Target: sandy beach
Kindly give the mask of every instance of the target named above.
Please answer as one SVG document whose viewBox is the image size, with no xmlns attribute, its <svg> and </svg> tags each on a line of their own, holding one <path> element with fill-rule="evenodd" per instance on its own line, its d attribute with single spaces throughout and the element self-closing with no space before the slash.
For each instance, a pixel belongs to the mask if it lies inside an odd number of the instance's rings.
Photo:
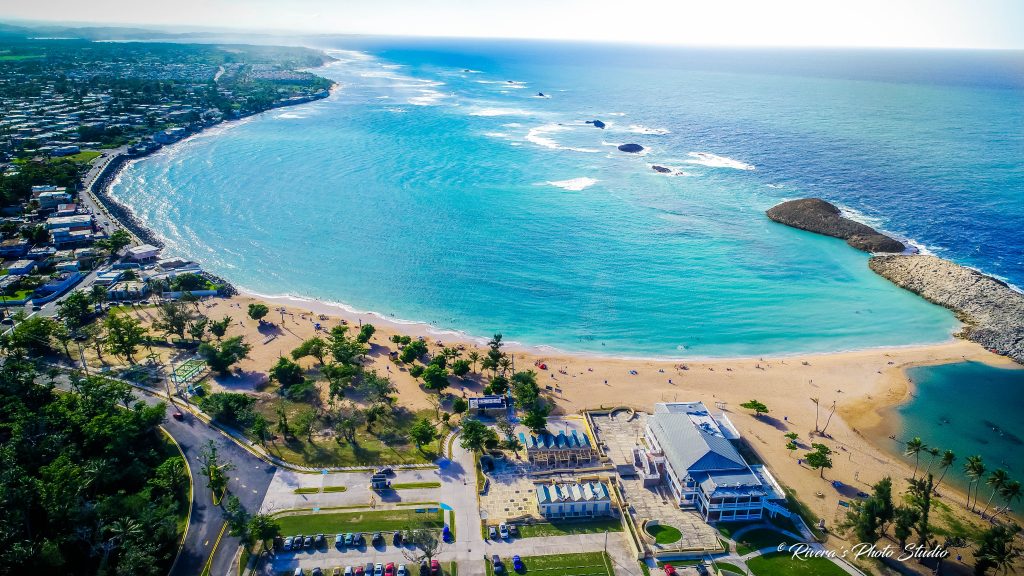
<svg viewBox="0 0 1024 576">
<path fill-rule="evenodd" d="M 839 500 L 847 499 L 888 474 L 898 483 L 911 474 L 911 466 L 873 445 L 869 438 L 885 438 L 885 410 L 905 400 L 912 391 L 903 371 L 908 367 L 970 360 L 1005 366 L 1013 362 L 991 353 L 974 343 L 955 339 L 944 344 L 774 358 L 711 359 L 692 361 L 619 358 L 545 352 L 534 349 L 509 347 L 517 370 L 532 369 L 538 373 L 538 380 L 561 414 L 620 405 L 649 411 L 655 402 L 701 400 L 710 406 L 719 405 L 781 481 L 790 487 L 831 526 L 840 516 Z M 426 324 L 396 324 L 368 314 L 357 314 L 321 303 L 240 295 L 231 298 L 207 300 L 199 309 L 210 318 L 233 317 L 227 336 L 243 335 L 252 346 L 250 357 L 239 364 L 244 375 L 221 383 L 230 390 L 259 390 L 266 379 L 266 370 L 304 340 L 317 334 L 317 323 L 325 331 L 343 321 L 356 326 L 365 321 L 377 327 L 366 366 L 390 376 L 398 387 L 401 403 L 412 408 L 428 408 L 427 394 L 405 370 L 389 360 L 389 352 L 396 346 L 388 340 L 395 333 L 424 337 L 433 352 L 441 345 L 483 349 L 485 345 L 472 339 L 434 333 Z M 826 428 L 829 438 L 814 438 L 834 449 L 833 469 L 825 471 L 825 479 L 797 461 L 808 449 L 816 417 L 812 397 L 819 398 L 818 427 Z M 249 302 L 265 301 L 272 309 L 262 328 L 246 315 Z M 771 409 L 766 417 L 756 418 L 738 405 L 751 399 L 759 399 Z M 453 379 L 451 393 L 471 395 L 480 393 L 480 383 Z M 785 448 L 785 432 L 799 433 L 801 448 L 794 453 Z M 947 486 L 943 488 L 946 500 L 963 501 L 963 496 Z M 838 480 L 847 486 L 837 491 L 830 481 Z M 834 401 L 838 409 L 830 421 L 828 415 Z M 305 366 L 312 367 L 313 359 L 304 359 Z"/>
</svg>

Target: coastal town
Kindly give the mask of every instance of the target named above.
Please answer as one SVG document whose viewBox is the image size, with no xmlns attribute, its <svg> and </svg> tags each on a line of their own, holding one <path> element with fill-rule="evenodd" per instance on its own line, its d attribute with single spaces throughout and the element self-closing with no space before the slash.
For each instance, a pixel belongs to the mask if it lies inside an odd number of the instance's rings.
<svg viewBox="0 0 1024 576">
<path fill-rule="evenodd" d="M 43 40 L 0 36 L 0 271 L 2 302 L 0 396 L 21 419 L 28 405 L 87 413 L 62 433 L 102 438 L 94 453 L 63 452 L 62 468 L 33 461 L 0 482 L 2 501 L 31 500 L 20 517 L 2 521 L 4 568 L 47 566 L 45 573 L 213 575 L 363 576 L 540 574 L 569 576 L 678 574 L 731 576 L 909 574 L 992 574 L 1022 567 L 1015 506 L 1021 501 L 1018 473 L 915 437 L 890 437 L 898 456 L 877 446 L 889 409 L 911 395 L 904 368 L 969 360 L 1008 367 L 1021 351 L 1000 328 L 1020 318 L 991 320 L 997 331 L 937 345 L 828 354 L 692 360 L 608 358 L 532 349 L 509 343 L 499 334 L 480 340 L 316 302 L 245 294 L 199 263 L 179 257 L 106 191 L 125 165 L 221 123 L 329 97 L 332 83 L 309 70 L 331 61 L 326 54 L 303 48 Z M 117 431 L 168 442 L 162 462 L 118 460 Z M 82 510 L 73 514 L 55 504 L 51 489 L 23 490 L 17 474 L 37 475 L 77 498 Z M 36 444 L 26 419 L 0 440 L 26 453 Z M 169 520 L 149 541 L 143 523 L 159 513 Z M 965 494 L 946 477 L 962 470 L 972 479 Z M 100 434 L 123 410 L 139 420 Z M 138 477 L 101 480 L 120 465 Z M 40 518 L 37 536 L 26 529 L 27 518 Z M 83 407 L 65 399 L 76 394 L 89 398 Z M 804 228 L 799 214 L 786 224 Z"/>
</svg>

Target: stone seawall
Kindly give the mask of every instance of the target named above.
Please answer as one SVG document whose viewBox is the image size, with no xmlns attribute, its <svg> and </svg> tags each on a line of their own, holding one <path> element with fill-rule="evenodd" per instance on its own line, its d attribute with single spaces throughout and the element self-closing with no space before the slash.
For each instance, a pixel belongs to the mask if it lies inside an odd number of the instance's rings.
<svg viewBox="0 0 1024 576">
<path fill-rule="evenodd" d="M 929 301 L 952 310 L 967 325 L 961 335 L 1024 365 L 1024 294 L 996 279 L 971 269 L 938 257 L 921 255 L 880 255 L 869 259 L 869 268 L 901 287 L 917 294 Z"/>
</svg>

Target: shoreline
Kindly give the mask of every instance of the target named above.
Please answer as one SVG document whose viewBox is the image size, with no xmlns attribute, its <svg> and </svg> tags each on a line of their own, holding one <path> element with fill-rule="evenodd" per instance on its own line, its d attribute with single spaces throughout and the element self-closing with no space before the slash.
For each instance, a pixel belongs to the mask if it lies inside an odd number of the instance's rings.
<svg viewBox="0 0 1024 576">
<path fill-rule="evenodd" d="M 865 431 L 886 421 L 887 412 L 909 399 L 911 384 L 904 371 L 910 367 L 961 362 L 969 359 L 996 365 L 1010 361 L 950 333 L 948 339 L 938 343 L 860 348 L 846 351 L 813 352 L 766 356 L 706 357 L 636 357 L 563 350 L 549 346 L 507 342 L 506 348 L 529 366 L 543 362 L 551 365 L 548 371 L 539 370 L 539 381 L 562 414 L 624 404 L 650 411 L 657 401 L 691 400 L 722 401 L 735 408 L 728 413 L 748 441 L 787 485 L 793 486 L 821 517 L 834 524 L 828 510 L 837 508 L 839 496 L 818 479 L 818 474 L 805 468 L 778 442 L 765 440 L 781 433 L 775 427 L 738 410 L 738 404 L 760 394 L 794 431 L 814 430 L 808 423 L 808 396 L 818 394 L 825 400 L 836 400 L 838 417 L 831 425 L 829 443 L 843 446 L 853 464 L 854 453 L 867 459 L 850 468 L 840 461 L 827 475 L 850 485 L 864 485 L 889 474 L 902 483 L 902 471 L 911 469 L 904 460 L 894 457 Z M 238 325 L 244 326 L 255 349 L 253 358 L 242 365 L 249 372 L 263 372 L 272 364 L 266 360 L 286 352 L 313 333 L 310 324 L 318 314 L 351 322 L 368 320 L 380 328 L 374 344 L 388 346 L 383 336 L 390 332 L 422 336 L 433 346 L 435 340 L 481 348 L 488 338 L 437 327 L 425 322 L 391 318 L 382 313 L 358 310 L 346 304 L 288 295 L 266 295 L 240 288 L 238 297 L 214 300 L 207 310 L 237 305 Z M 241 303 L 253 299 L 284 306 L 292 316 L 283 334 L 274 341 L 264 340 L 246 321 Z M 154 236 L 154 232 L 135 220 L 128 208 L 107 194 L 118 173 L 134 159 L 123 154 L 110 159 L 124 158 L 110 176 L 97 178 L 89 188 L 98 188 L 97 201 L 104 197 L 125 210 L 127 224 L 111 212 L 111 224 L 131 230 L 133 225 Z M 425 404 L 425 394 L 402 368 L 387 373 L 399 382 L 405 400 L 411 405 Z M 239 121 L 231 120 L 212 125 L 168 146 L 174 146 L 229 122 L 232 127 Z M 949 485 L 944 491 L 957 493 L 956 499 L 963 501 L 962 491 Z M 816 501 L 812 495 L 818 485 L 825 496 Z M 635 367 L 639 367 L 643 377 L 626 375 Z M 308 321 L 300 314 L 307 309 L 314 314 Z M 326 97 L 330 97 L 340 85 L 334 82 Z M 837 392 L 813 391 L 823 385 Z M 267 319 L 276 321 L 277 310 L 272 310 Z M 461 390 L 480 391 L 464 383 Z"/>
</svg>

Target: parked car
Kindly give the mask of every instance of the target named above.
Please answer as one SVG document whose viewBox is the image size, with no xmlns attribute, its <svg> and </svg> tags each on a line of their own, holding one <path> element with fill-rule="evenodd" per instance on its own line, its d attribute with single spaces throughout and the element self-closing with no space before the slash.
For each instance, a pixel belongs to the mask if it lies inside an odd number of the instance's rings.
<svg viewBox="0 0 1024 576">
<path fill-rule="evenodd" d="M 354 576 L 355 572 L 352 566 L 346 566 L 343 576 Z"/>
<path fill-rule="evenodd" d="M 513 555 L 513 569 L 517 572 L 522 572 L 525 568 L 524 564 L 521 559 L 519 555 Z"/>
<path fill-rule="evenodd" d="M 355 567 L 355 576 L 365 576 L 365 571 L 364 566 L 360 565 Z"/>
<path fill-rule="evenodd" d="M 495 527 L 493 526 L 489 526 L 488 529 L 488 534 L 490 539 L 495 540 L 497 539 L 497 532 Z"/>
<path fill-rule="evenodd" d="M 365 536 L 360 532 L 354 533 L 353 541 L 356 546 L 360 546 L 365 545 Z"/>
<path fill-rule="evenodd" d="M 298 567 L 293 571 L 293 576 L 304 576 L 304 572 L 303 572 L 302 568 Z"/>
<path fill-rule="evenodd" d="M 326 544 L 325 535 L 321 533 L 315 536 L 314 541 L 315 545 L 318 547 L 324 546 Z"/>
<path fill-rule="evenodd" d="M 347 546 L 352 546 L 354 543 L 354 537 L 353 533 L 346 533 L 344 536 L 344 545 Z"/>
<path fill-rule="evenodd" d="M 508 524 L 508 528 L 509 532 L 512 537 L 519 537 L 519 530 L 517 525 L 515 524 Z"/>
<path fill-rule="evenodd" d="M 313 546 L 314 540 L 313 536 L 306 536 L 304 539 L 304 548 L 312 548 Z"/>
<path fill-rule="evenodd" d="M 376 545 L 381 544 L 385 541 L 381 532 L 375 532 L 372 538 L 372 544 L 376 546 Z"/>
<path fill-rule="evenodd" d="M 378 563 L 374 565 L 374 570 L 373 575 L 376 576 L 384 576 L 384 566 L 382 563 Z"/>
<path fill-rule="evenodd" d="M 405 564 L 400 564 L 397 569 L 396 576 L 409 576 L 409 574 L 407 568 Z"/>
<path fill-rule="evenodd" d="M 294 550 L 299 550 L 302 548 L 304 539 L 303 535 L 300 534 L 293 537 L 293 541 L 292 548 Z"/>
<path fill-rule="evenodd" d="M 395 474 L 395 473 L 392 467 L 381 467 L 375 472 L 378 474 L 382 474 L 390 476 Z"/>
<path fill-rule="evenodd" d="M 499 534 L 502 539 L 508 539 L 509 535 L 508 526 L 504 523 L 499 524 Z"/>
<path fill-rule="evenodd" d="M 428 565 L 426 560 L 422 560 L 419 569 L 419 576 L 430 576 L 430 569 Z"/>
<path fill-rule="evenodd" d="M 393 534 L 393 545 L 397 546 L 401 546 L 403 541 L 403 536 L 401 532 L 396 530 Z"/>
<path fill-rule="evenodd" d="M 384 576 L 395 576 L 395 564 L 391 562 L 389 562 L 385 567 Z"/>
<path fill-rule="evenodd" d="M 315 567 L 311 572 L 311 576 L 323 576 L 323 573 L 320 567 Z"/>
<path fill-rule="evenodd" d="M 284 541 L 282 548 L 285 551 L 290 551 L 292 547 L 293 538 L 289 536 L 289 537 L 285 538 Z"/>
<path fill-rule="evenodd" d="M 501 576 L 499 575 L 505 574 L 505 570 L 504 565 L 500 557 L 496 554 L 492 556 L 492 561 L 491 559 L 492 567 L 493 571 L 496 576 Z"/>
<path fill-rule="evenodd" d="M 334 542 L 336 547 L 340 547 L 344 546 L 344 534 L 339 533 L 335 537 Z"/>
<path fill-rule="evenodd" d="M 442 576 L 441 566 L 438 560 L 432 558 L 430 569 L 430 576 Z"/>
<path fill-rule="evenodd" d="M 671 564 L 667 564 L 663 567 L 664 573 L 668 576 L 672 576 L 677 575 L 677 572 L 675 568 Z"/>
<path fill-rule="evenodd" d="M 442 531 L 442 540 L 445 542 L 449 542 L 452 540 L 452 536 L 451 531 L 449 525 L 445 524 Z"/>
</svg>

